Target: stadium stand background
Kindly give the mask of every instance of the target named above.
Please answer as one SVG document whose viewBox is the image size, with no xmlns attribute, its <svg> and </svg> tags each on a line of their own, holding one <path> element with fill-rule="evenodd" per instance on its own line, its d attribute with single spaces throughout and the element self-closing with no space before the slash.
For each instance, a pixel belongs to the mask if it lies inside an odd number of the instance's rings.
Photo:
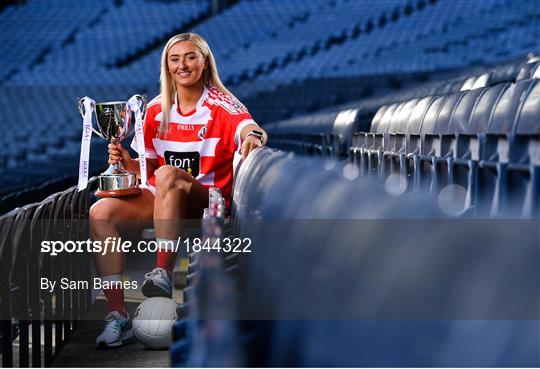
<svg viewBox="0 0 540 369">
<path fill-rule="evenodd" d="M 192 31 L 202 34 L 211 45 L 224 81 L 269 133 L 271 148 L 257 152 L 258 164 L 248 162 L 237 178 L 233 224 L 240 235 L 251 217 L 272 218 L 322 217 L 339 219 L 406 217 L 421 208 L 425 216 L 469 218 L 540 218 L 540 137 L 540 4 L 535 0 L 485 0 L 287 1 L 253 0 L 224 2 L 216 10 L 214 2 L 136 0 L 132 1 L 56 2 L 29 1 L 4 7 L 0 13 L 5 29 L 1 37 L 0 99 L 3 131 L 0 158 L 2 212 L 38 200 L 75 183 L 82 123 L 76 109 L 76 97 L 87 95 L 98 101 L 127 98 L 135 93 L 158 94 L 159 56 L 166 39 L 179 32 Z M 284 322 L 225 324 L 222 336 L 205 335 L 196 342 L 193 337 L 211 327 L 178 324 L 172 354 L 173 364 L 210 365 L 396 365 L 405 362 L 415 365 L 538 365 L 537 326 L 507 322 L 473 325 L 437 321 L 432 323 L 372 323 Z M 315 250 L 301 249 L 289 259 L 285 251 L 294 244 L 282 244 L 283 258 L 276 257 L 276 264 L 298 265 L 309 255 L 312 263 L 279 278 L 265 258 L 227 258 L 225 272 L 240 281 L 240 287 L 228 287 L 232 297 L 238 289 L 247 296 L 246 310 L 256 309 L 261 300 L 277 311 L 294 311 L 293 292 L 320 281 L 310 273 L 329 259 L 322 247 Z M 204 264 L 194 258 L 185 296 L 187 311 L 194 308 L 193 301 L 211 299 L 200 281 Z M 105 143 L 95 137 L 91 152 L 94 175 L 104 168 Z M 353 230 L 334 243 L 336 255 L 345 255 L 360 232 Z M 291 227 L 283 232 L 298 235 L 304 243 L 315 242 L 315 237 Z M 353 275 L 359 254 L 352 254 L 343 278 Z M 339 282 L 329 278 L 320 296 L 336 298 L 328 292 Z M 289 290 L 273 294 L 272 281 L 282 285 L 294 280 Z M 357 341 L 370 348 L 372 354 L 355 355 Z M 374 197 L 357 204 L 349 200 L 368 193 Z M 75 199 L 72 188 L 53 198 Z M 403 234 L 388 234 L 388 243 L 399 242 Z M 239 347 L 239 351 L 224 357 L 222 348 Z M 319 350 L 330 334 L 335 344 Z M 489 336 L 497 338 L 480 347 L 477 342 Z M 402 244 L 413 245 L 416 239 L 408 235 Z M 414 345 L 419 341 L 432 345 L 426 349 Z M 82 205 L 77 216 L 85 217 Z"/>
<path fill-rule="evenodd" d="M 376 96 L 386 96 L 425 80 L 445 80 L 467 68 L 504 63 L 538 50 L 538 5 L 536 1 L 392 1 L 249 1 L 231 2 L 218 14 L 212 15 L 212 4 L 205 1 L 94 1 L 75 4 L 65 1 L 51 3 L 31 1 L 5 7 L 0 14 L 0 19 L 5 26 L 0 47 L 3 55 L 0 82 L 4 126 L 18 128 L 4 130 L 1 157 L 3 212 L 25 201 L 16 192 L 75 174 L 81 129 L 74 99 L 86 95 L 98 100 L 126 98 L 137 92 L 153 96 L 158 93 L 159 58 L 163 42 L 173 34 L 188 30 L 201 33 L 211 45 L 226 84 L 247 106 L 262 125 L 340 104 Z M 368 126 L 374 109 L 393 98 L 384 97 L 379 101 L 353 103 L 371 107 L 362 122 Z M 91 164 L 100 169 L 103 143 L 94 138 Z M 35 200 L 54 189 L 37 192 Z M 33 195 L 25 191 L 26 200 Z M 466 77 L 473 72 L 461 72 Z"/>
</svg>

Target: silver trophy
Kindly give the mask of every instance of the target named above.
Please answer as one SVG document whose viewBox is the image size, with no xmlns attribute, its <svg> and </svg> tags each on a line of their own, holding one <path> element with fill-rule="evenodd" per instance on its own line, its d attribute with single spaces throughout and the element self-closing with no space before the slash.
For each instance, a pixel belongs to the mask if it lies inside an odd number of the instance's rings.
<svg viewBox="0 0 540 369">
<path fill-rule="evenodd" d="M 111 102 L 95 103 L 95 114 L 97 125 L 97 129 L 92 125 L 92 131 L 104 139 L 111 143 L 118 143 L 122 141 L 133 133 L 135 129 L 135 112 L 130 107 L 128 101 L 115 101 Z M 110 166 L 110 167 L 99 176 L 99 188 L 95 195 L 99 197 L 117 197 L 135 195 L 140 193 L 136 174 L 124 169 L 120 162 Z M 145 95 L 133 95 L 139 102 L 140 112 L 141 116 L 144 115 L 147 103 Z M 84 104 L 85 98 L 78 99 L 78 109 L 84 120 L 85 112 Z"/>
</svg>

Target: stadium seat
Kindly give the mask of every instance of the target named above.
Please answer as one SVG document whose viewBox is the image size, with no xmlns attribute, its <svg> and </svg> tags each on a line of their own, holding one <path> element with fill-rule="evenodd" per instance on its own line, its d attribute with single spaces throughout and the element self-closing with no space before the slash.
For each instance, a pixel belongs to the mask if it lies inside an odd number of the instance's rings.
<svg viewBox="0 0 540 369">
<path fill-rule="evenodd" d="M 439 132 L 442 133 L 453 133 L 449 129 L 451 119 L 452 119 L 454 112 L 456 106 L 463 97 L 466 92 L 458 92 L 448 96 L 436 118 L 435 124 L 432 125 L 433 129 L 433 133 Z M 428 124 L 429 127 L 432 124 Z"/>
<path fill-rule="evenodd" d="M 511 133 L 516 132 L 516 121 L 518 118 L 517 114 L 519 111 L 525 97 L 524 94 L 528 92 L 536 82 L 536 80 L 524 80 L 515 83 L 506 89 L 495 107 L 493 113 L 487 132 L 490 133 Z"/>
<path fill-rule="evenodd" d="M 494 109 L 505 90 L 509 87 L 509 84 L 499 84 L 486 90 L 478 99 L 472 112 L 471 118 L 471 122 L 474 126 L 473 130 L 478 133 L 487 132 Z"/>
<path fill-rule="evenodd" d="M 540 86 L 539 79 L 534 79 L 529 89 L 528 93 L 521 104 L 515 127 L 515 132 L 519 134 L 526 133 L 540 133 Z"/>
<path fill-rule="evenodd" d="M 434 133 L 440 133 L 445 132 L 438 129 L 437 125 L 436 127 L 437 120 L 444 105 L 448 97 L 449 96 L 439 96 L 435 97 L 432 103 L 429 107 L 424 117 L 421 127 L 420 132 L 425 134 Z"/>
<path fill-rule="evenodd" d="M 374 117 L 370 127 L 370 131 L 376 133 L 382 132 L 379 127 L 381 124 L 381 120 L 385 113 L 388 108 L 388 106 L 384 104 L 377 112 Z"/>
<path fill-rule="evenodd" d="M 406 129 L 405 133 L 419 134 L 421 131 L 422 124 L 428 110 L 432 103 L 436 99 L 432 96 L 428 96 L 420 99 L 411 113 Z"/>
<path fill-rule="evenodd" d="M 516 81 L 518 81 L 535 78 L 540 78 L 538 75 L 539 74 L 540 62 L 537 57 L 530 60 L 525 64 L 521 67 L 516 77 Z"/>
<path fill-rule="evenodd" d="M 382 106 L 374 116 L 371 126 L 372 132 L 406 133 L 481 133 L 485 132 L 494 133 L 537 133 L 539 128 L 538 95 L 538 79 L 528 79 L 513 84 L 503 83 L 490 87 L 483 87 L 441 96 L 428 96 L 421 99 L 413 99 L 405 102 Z"/>
<path fill-rule="evenodd" d="M 400 104 L 396 103 L 391 105 L 384 111 L 384 112 L 379 123 L 376 127 L 378 129 L 373 133 L 385 133 L 389 132 L 390 128 L 390 123 L 399 105 Z"/>
<path fill-rule="evenodd" d="M 395 119 L 391 120 L 390 125 L 393 129 L 392 128 L 393 133 L 407 133 L 407 125 L 409 121 L 411 115 L 414 110 L 417 103 L 418 103 L 418 99 L 413 99 L 409 101 L 401 104 L 401 108 L 398 113 L 396 110 Z"/>
<path fill-rule="evenodd" d="M 474 90 L 466 91 L 462 97 L 457 103 L 453 110 L 452 116 L 451 116 L 447 130 L 448 133 L 456 133 L 460 132 L 469 133 L 476 133 L 476 129 L 471 123 L 471 114 L 475 106 L 477 99 L 486 91 L 483 89 L 476 89 Z"/>
</svg>

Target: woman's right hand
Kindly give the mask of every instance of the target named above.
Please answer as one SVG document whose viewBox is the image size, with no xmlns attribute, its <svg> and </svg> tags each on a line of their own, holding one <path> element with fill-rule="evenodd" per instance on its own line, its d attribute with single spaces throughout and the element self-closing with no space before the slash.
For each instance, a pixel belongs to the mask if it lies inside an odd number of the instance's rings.
<svg viewBox="0 0 540 369">
<path fill-rule="evenodd" d="M 121 144 L 119 143 L 110 143 L 108 146 L 109 159 L 108 162 L 111 166 L 119 162 L 127 162 L 132 159 L 127 149 L 123 148 Z"/>
</svg>

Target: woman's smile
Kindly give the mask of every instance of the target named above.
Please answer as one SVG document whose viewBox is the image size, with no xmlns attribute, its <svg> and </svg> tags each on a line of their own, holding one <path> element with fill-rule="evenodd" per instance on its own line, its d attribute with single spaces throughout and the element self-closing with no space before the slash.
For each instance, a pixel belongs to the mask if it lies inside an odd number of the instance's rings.
<svg viewBox="0 0 540 369">
<path fill-rule="evenodd" d="M 198 83 L 202 85 L 202 79 L 201 79 L 205 66 L 205 59 L 194 43 L 190 41 L 182 41 L 173 45 L 168 52 L 168 68 L 174 81 L 180 86 L 185 87 L 190 87 Z"/>
</svg>

